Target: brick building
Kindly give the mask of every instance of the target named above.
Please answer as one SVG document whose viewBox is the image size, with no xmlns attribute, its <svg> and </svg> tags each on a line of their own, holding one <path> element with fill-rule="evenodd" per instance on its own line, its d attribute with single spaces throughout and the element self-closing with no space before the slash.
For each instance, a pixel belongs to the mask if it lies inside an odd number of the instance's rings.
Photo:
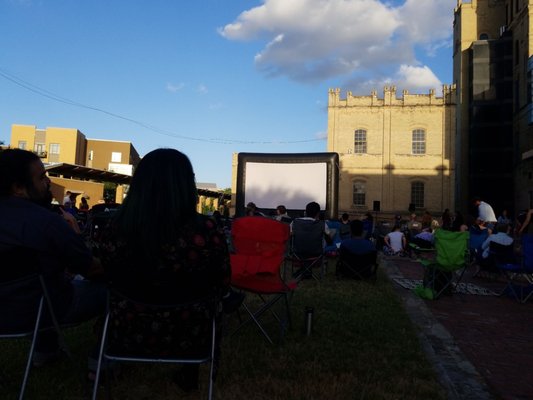
<svg viewBox="0 0 533 400">
<path fill-rule="evenodd" d="M 327 152 L 338 152 L 340 161 L 339 212 L 358 214 L 373 210 L 388 213 L 407 213 L 410 208 L 419 212 L 425 210 L 438 214 L 447 208 L 454 209 L 455 162 L 454 157 L 455 123 L 455 87 L 443 85 L 443 97 L 437 97 L 432 89 L 428 95 L 403 93 L 401 97 L 397 97 L 395 87 L 385 87 L 382 98 L 378 98 L 377 93 L 373 91 L 370 96 L 355 96 L 348 92 L 345 99 L 341 99 L 339 89 L 329 90 L 328 109 L 328 129 Z"/>
</svg>

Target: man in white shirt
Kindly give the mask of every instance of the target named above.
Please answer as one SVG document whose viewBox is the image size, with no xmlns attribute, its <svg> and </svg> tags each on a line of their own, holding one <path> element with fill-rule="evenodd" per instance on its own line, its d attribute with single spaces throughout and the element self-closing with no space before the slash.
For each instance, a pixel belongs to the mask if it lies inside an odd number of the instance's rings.
<svg viewBox="0 0 533 400">
<path fill-rule="evenodd" d="M 483 201 L 479 197 L 475 197 L 473 201 L 474 205 L 478 207 L 478 218 L 484 222 L 488 228 L 492 229 L 497 221 L 495 214 L 491 205 Z"/>
</svg>

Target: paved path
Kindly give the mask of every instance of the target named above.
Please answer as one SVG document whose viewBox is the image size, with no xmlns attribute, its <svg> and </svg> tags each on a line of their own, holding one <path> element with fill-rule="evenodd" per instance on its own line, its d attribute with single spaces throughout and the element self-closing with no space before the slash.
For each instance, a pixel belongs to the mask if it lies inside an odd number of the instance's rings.
<svg viewBox="0 0 533 400">
<path fill-rule="evenodd" d="M 533 399 L 533 300 L 521 305 L 511 298 L 505 297 L 459 294 L 444 296 L 435 301 L 422 300 L 410 290 L 404 288 L 393 282 L 406 307 L 406 311 L 415 324 L 420 328 L 419 333 L 424 349 L 435 366 L 443 385 L 447 388 L 450 399 L 507 399 L 512 400 Z M 407 258 L 385 257 L 381 260 L 383 268 L 390 278 L 401 277 L 413 279 L 422 279 L 423 267 L 418 263 Z M 483 278 L 474 278 L 471 271 L 467 271 L 463 280 L 487 288 L 497 290 L 504 286 L 504 282 Z"/>
</svg>

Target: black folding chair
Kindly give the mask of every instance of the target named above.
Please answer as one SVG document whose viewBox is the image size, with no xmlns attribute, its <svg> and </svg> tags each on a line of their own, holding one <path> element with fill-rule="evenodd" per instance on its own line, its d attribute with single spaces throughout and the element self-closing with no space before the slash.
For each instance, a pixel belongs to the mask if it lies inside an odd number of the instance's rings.
<svg viewBox="0 0 533 400">
<path fill-rule="evenodd" d="M 292 232 L 289 258 L 292 268 L 293 276 L 299 279 L 311 277 L 320 282 L 325 273 L 324 236 L 325 238 L 325 222 L 319 220 L 299 219 L 295 219 L 292 224 Z M 313 273 L 315 268 L 319 268 L 319 274 Z"/>
<path fill-rule="evenodd" d="M 339 256 L 336 267 L 336 275 L 339 277 L 344 277 L 359 280 L 371 280 L 375 282 L 377 277 L 377 270 L 378 266 L 377 259 L 377 251 L 373 251 L 368 253 L 358 254 L 352 253 L 342 247 L 339 249 Z"/>
<path fill-rule="evenodd" d="M 109 292 L 108 309 L 105 317 L 92 398 L 96 400 L 100 374 L 105 364 L 110 361 L 121 362 L 182 364 L 197 364 L 210 363 L 208 398 L 212 400 L 215 369 L 215 355 L 217 339 L 217 318 L 220 302 L 218 297 L 208 297 L 177 304 L 163 305 L 146 303 L 134 300 L 115 290 Z M 109 366 L 106 370 L 108 397 L 110 392 Z"/>
</svg>

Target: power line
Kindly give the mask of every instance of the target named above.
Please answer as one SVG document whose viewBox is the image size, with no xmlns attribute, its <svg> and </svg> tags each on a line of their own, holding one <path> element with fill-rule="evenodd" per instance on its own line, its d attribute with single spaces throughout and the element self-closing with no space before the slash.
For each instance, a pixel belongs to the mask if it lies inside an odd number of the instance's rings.
<svg viewBox="0 0 533 400">
<path fill-rule="evenodd" d="M 84 104 L 59 95 L 28 82 L 0 68 L 0 76 L 14 84 L 40 96 L 44 97 L 57 102 L 105 114 L 114 118 L 120 119 L 137 125 L 161 135 L 177 138 L 179 139 L 228 145 L 233 144 L 290 144 L 320 141 L 323 139 L 288 140 L 280 141 L 262 141 L 244 140 L 221 138 L 205 138 L 182 135 L 172 131 L 157 127 L 153 125 L 137 120 L 97 107 Z"/>
</svg>

